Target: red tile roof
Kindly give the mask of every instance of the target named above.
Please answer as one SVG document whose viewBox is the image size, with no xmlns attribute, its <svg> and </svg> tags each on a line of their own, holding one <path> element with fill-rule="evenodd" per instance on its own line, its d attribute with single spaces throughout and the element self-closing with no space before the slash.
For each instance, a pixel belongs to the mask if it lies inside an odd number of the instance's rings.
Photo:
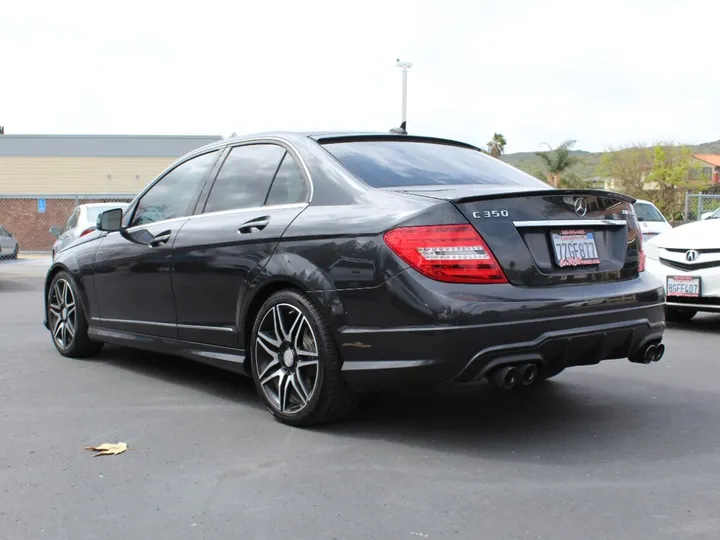
<svg viewBox="0 0 720 540">
<path fill-rule="evenodd" d="M 699 160 L 712 165 L 720 167 L 720 154 L 694 154 L 694 157 Z"/>
</svg>

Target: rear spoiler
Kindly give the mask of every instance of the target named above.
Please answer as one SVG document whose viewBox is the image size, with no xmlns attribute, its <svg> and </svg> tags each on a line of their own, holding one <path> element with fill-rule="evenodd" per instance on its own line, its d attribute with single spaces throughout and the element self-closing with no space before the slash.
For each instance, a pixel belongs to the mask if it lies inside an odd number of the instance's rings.
<svg viewBox="0 0 720 540">
<path fill-rule="evenodd" d="M 478 200 L 488 200 L 522 196 L 561 196 L 565 195 L 586 196 L 594 196 L 614 198 L 633 204 L 635 203 L 637 199 L 621 193 L 598 189 L 563 189 L 551 188 L 549 189 L 535 189 L 511 191 L 500 193 L 491 193 L 463 196 L 455 198 L 447 198 L 453 202 L 460 203 L 472 202 Z"/>
</svg>

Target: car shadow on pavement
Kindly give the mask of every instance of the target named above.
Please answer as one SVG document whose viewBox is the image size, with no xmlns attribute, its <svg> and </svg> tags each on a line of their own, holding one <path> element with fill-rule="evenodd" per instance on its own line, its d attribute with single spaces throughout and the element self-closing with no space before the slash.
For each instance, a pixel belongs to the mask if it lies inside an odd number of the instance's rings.
<svg viewBox="0 0 720 540">
<path fill-rule="evenodd" d="M 624 378 L 577 369 L 536 387 L 500 392 L 484 383 L 411 391 L 402 391 L 365 395 L 358 411 L 343 421 L 307 431 L 351 439 L 378 440 L 437 451 L 451 452 L 491 459 L 560 466 L 568 464 L 594 465 L 642 458 L 646 462 L 663 462 L 692 454 L 715 453 L 720 445 L 720 430 L 707 428 L 720 425 L 720 394 L 706 390 L 661 384 L 635 376 Z M 107 347 L 97 359 L 114 367 L 201 391 L 244 407 L 249 406 L 269 422 L 275 422 L 263 407 L 251 380 L 244 376 L 176 357 L 112 347 Z"/>
<path fill-rule="evenodd" d="M 593 464 L 631 459 L 641 455 L 644 461 L 659 461 L 677 458 L 693 453 L 715 453 L 720 445 L 720 430 L 707 428 L 720 424 L 720 395 L 711 392 L 643 383 L 641 391 L 630 379 L 594 374 L 590 376 L 566 376 L 569 380 L 553 380 L 535 388 L 500 392 L 485 384 L 447 388 L 430 392 L 401 392 L 393 394 L 379 394 L 366 401 L 355 415 L 342 423 L 326 427 L 324 431 L 352 438 L 377 439 L 442 451 L 477 455 L 484 458 L 562 465 L 572 463 Z"/>
<path fill-rule="evenodd" d="M 153 377 L 169 383 L 189 387 L 209 394 L 222 399 L 235 401 L 241 406 L 247 405 L 264 410 L 255 390 L 252 380 L 247 377 L 211 366 L 174 356 L 110 346 L 106 346 L 96 360 L 117 368 L 134 372 L 144 376 Z"/>
<path fill-rule="evenodd" d="M 701 313 L 695 316 L 692 320 L 685 322 L 667 322 L 668 328 L 706 333 L 720 333 L 720 314 Z"/>
</svg>

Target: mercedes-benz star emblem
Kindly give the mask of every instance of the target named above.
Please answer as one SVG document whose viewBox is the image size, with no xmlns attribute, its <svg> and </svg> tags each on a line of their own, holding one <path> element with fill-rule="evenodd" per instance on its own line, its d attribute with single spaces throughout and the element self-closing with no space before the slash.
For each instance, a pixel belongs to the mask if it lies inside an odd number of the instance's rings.
<svg viewBox="0 0 720 540">
<path fill-rule="evenodd" d="M 587 205 L 584 199 L 583 198 L 579 198 L 575 200 L 574 204 L 574 208 L 575 212 L 579 217 L 583 217 L 586 215 L 587 211 Z"/>
<path fill-rule="evenodd" d="M 690 262 L 694 262 L 699 256 L 699 252 L 696 250 L 690 250 L 686 251 L 685 256 L 686 261 Z"/>
</svg>

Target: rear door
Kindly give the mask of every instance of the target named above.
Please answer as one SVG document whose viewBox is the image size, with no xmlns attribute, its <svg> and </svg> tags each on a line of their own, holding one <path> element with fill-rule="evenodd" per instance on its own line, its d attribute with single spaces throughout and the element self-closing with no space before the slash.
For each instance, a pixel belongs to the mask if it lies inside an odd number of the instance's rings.
<svg viewBox="0 0 720 540">
<path fill-rule="evenodd" d="M 244 347 L 242 336 L 238 331 L 239 311 L 247 286 L 267 263 L 287 227 L 307 205 L 309 185 L 296 157 L 283 146 L 273 142 L 238 145 L 230 149 L 209 192 L 206 202 L 182 228 L 174 246 L 173 259 L 173 285 L 176 300 L 179 337 L 185 340 L 226 347 Z"/>
</svg>

